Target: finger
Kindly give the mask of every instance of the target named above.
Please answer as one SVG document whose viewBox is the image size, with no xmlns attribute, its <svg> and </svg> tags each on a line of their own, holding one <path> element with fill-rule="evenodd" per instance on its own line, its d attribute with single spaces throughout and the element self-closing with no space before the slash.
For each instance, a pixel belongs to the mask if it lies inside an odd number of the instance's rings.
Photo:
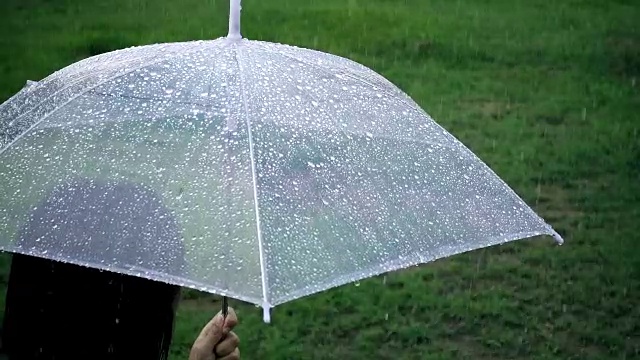
<svg viewBox="0 0 640 360">
<path fill-rule="evenodd" d="M 232 307 L 228 307 L 228 311 L 226 319 L 224 323 L 224 327 L 223 332 L 225 335 L 229 333 L 238 323 L 238 319 L 234 309 Z"/>
<path fill-rule="evenodd" d="M 232 353 L 239 345 L 239 338 L 234 332 L 230 332 L 224 339 L 215 346 L 215 354 L 219 357 L 223 357 L 228 355 Z"/>
<path fill-rule="evenodd" d="M 222 357 L 221 357 L 217 360 L 240 360 L 240 352 L 238 348 L 236 348 L 232 353 L 226 356 Z"/>
<path fill-rule="evenodd" d="M 216 360 L 215 355 L 215 354 L 211 352 L 207 352 L 207 350 L 202 348 L 199 345 L 195 344 L 192 348 L 189 356 L 189 360 Z"/>
<path fill-rule="evenodd" d="M 207 323 L 196 340 L 195 342 L 204 351 L 213 352 L 214 348 L 233 327 L 237 325 L 237 317 L 233 308 L 229 307 L 228 314 L 226 319 L 223 318 L 222 312 L 220 312 L 211 320 Z"/>
</svg>

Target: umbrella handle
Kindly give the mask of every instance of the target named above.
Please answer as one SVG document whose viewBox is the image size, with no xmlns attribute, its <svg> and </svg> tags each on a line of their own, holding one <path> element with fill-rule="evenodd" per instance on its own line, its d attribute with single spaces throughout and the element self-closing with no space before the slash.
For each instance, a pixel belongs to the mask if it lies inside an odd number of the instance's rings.
<svg viewBox="0 0 640 360">
<path fill-rule="evenodd" d="M 222 301 L 222 310 L 221 312 L 224 320 L 226 320 L 226 319 L 228 315 L 228 298 L 225 296 L 223 296 Z"/>
</svg>

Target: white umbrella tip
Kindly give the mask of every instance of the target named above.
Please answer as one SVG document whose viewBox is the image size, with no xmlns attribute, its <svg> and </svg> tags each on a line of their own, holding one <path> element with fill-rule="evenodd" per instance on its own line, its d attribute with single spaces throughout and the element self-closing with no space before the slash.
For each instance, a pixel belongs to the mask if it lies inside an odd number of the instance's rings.
<svg viewBox="0 0 640 360">
<path fill-rule="evenodd" d="M 558 245 L 562 245 L 564 244 L 564 240 L 561 236 L 560 234 L 559 234 L 555 231 L 553 231 L 552 235 Z"/>
<path fill-rule="evenodd" d="M 271 322 L 270 307 L 268 304 L 263 304 L 263 321 L 268 324 Z"/>
<path fill-rule="evenodd" d="M 227 38 L 233 40 L 238 40 L 242 39 L 240 28 L 240 15 L 241 9 L 240 0 L 230 0 L 230 5 L 229 28 L 229 32 Z"/>
</svg>

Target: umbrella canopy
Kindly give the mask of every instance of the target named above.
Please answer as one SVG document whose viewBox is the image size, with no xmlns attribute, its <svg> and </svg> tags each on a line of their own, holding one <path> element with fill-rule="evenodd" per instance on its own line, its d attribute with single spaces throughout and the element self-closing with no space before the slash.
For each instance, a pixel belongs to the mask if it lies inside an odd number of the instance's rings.
<svg viewBox="0 0 640 360">
<path fill-rule="evenodd" d="M 469 149 L 440 126 L 407 95 L 379 74 L 353 61 L 326 53 L 279 44 L 242 39 L 239 32 L 239 1 L 232 0 L 229 36 L 213 40 L 131 47 L 85 59 L 27 87 L 0 106 L 0 249 L 139 276 L 229 296 L 262 306 L 269 322 L 269 309 L 284 302 L 363 278 L 482 247 L 544 234 L 554 236 L 561 244 L 562 238 Z M 160 266 L 176 255 L 161 243 L 151 249 L 153 262 L 131 255 L 132 246 L 118 246 L 102 258 L 80 256 L 90 246 L 110 247 L 87 239 L 93 231 L 106 232 L 116 245 L 132 231 L 126 226 L 106 226 L 68 235 L 63 214 L 48 222 L 45 235 L 26 246 L 17 236 L 44 198 L 62 184 L 90 183 L 135 183 L 154 190 L 176 218 L 181 232 L 185 258 L 179 267 Z M 127 207 L 123 212 L 137 212 L 135 203 L 112 202 L 112 207 Z"/>
</svg>

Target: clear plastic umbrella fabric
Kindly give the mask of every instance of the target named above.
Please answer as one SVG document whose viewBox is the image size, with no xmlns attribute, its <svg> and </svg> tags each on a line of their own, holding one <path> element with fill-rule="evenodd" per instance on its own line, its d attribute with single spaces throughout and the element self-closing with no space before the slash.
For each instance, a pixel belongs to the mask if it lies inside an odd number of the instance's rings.
<svg viewBox="0 0 640 360">
<path fill-rule="evenodd" d="M 85 59 L 24 88 L 0 107 L 0 247 L 6 251 L 28 254 L 172 283 L 247 301 L 268 309 L 288 301 L 363 278 L 482 247 L 545 234 L 563 239 L 479 159 L 433 120 L 396 86 L 366 67 L 338 56 L 290 46 L 240 39 L 221 38 L 216 40 L 153 45 L 129 48 Z M 172 225 L 148 227 L 150 217 Z"/>
</svg>

